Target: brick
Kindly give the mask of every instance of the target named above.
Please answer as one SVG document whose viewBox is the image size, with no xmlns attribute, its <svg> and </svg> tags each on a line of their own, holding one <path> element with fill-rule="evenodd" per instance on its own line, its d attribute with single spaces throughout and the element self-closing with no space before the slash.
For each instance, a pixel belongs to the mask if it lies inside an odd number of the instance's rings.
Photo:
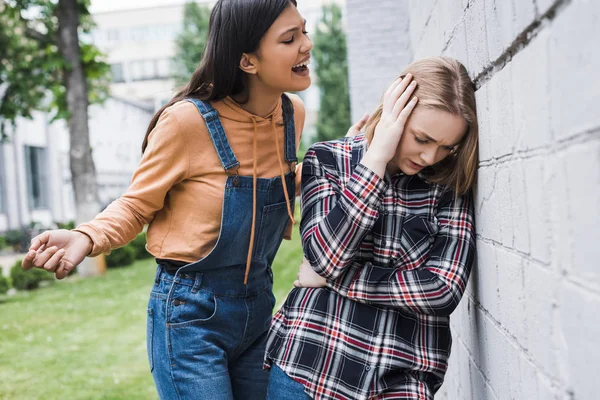
<svg viewBox="0 0 600 400">
<path fill-rule="evenodd" d="M 566 274 L 571 270 L 572 262 L 572 258 L 573 238 L 569 229 L 570 225 L 569 206 L 566 194 L 567 187 L 564 162 L 564 155 L 555 154 L 547 157 L 544 161 L 543 179 L 546 195 L 549 199 L 550 208 L 548 214 L 551 226 L 551 244 L 550 249 L 552 269 Z"/>
<path fill-rule="evenodd" d="M 498 287 L 498 265 L 496 253 L 496 248 L 492 245 L 479 240 L 477 243 L 477 267 L 472 276 L 473 281 L 476 292 L 475 297 L 485 309 L 493 315 L 497 315 L 499 306 Z"/>
<path fill-rule="evenodd" d="M 530 24 L 536 20 L 536 13 L 535 0 L 520 0 L 513 2 L 514 10 L 514 24 L 515 36 L 526 30 Z"/>
<path fill-rule="evenodd" d="M 512 74 L 512 92 L 514 120 L 514 133 L 516 137 L 517 150 L 529 150 L 551 145 L 552 141 L 552 134 L 550 124 L 550 93 L 548 69 L 548 47 L 549 33 L 546 29 L 540 33 L 527 47 L 515 55 L 511 62 Z"/>
<path fill-rule="evenodd" d="M 478 89 L 475 94 L 476 98 L 476 102 L 479 133 L 479 158 L 480 162 L 490 160 L 493 156 L 493 150 L 491 144 L 490 116 L 489 103 L 488 84 L 486 84 Z"/>
<path fill-rule="evenodd" d="M 501 243 L 507 247 L 512 247 L 514 238 L 514 217 L 512 214 L 512 206 L 510 172 L 509 165 L 504 165 L 497 169 L 496 178 L 496 182 L 494 191 L 496 200 L 495 205 L 498 209 L 500 217 Z"/>
<path fill-rule="evenodd" d="M 489 64 L 489 57 L 486 38 L 485 17 L 485 13 L 484 6 L 482 1 L 474 1 L 466 11 L 465 18 L 468 55 L 468 66 L 469 73 L 472 78 L 476 76 Z"/>
<path fill-rule="evenodd" d="M 550 8 L 552 6 L 560 0 L 536 0 L 537 10 L 538 15 L 541 16 L 545 14 Z"/>
<path fill-rule="evenodd" d="M 524 265 L 523 271 L 524 277 L 524 300 L 523 321 L 526 325 L 527 333 L 527 339 L 524 344 L 535 363 L 542 368 L 545 373 L 554 377 L 559 377 L 557 366 L 560 362 L 556 341 L 559 327 L 556 323 L 558 286 L 560 281 L 560 275 L 534 262 L 529 262 Z"/>
<path fill-rule="evenodd" d="M 513 20 L 514 8 L 513 1 L 497 0 L 484 0 L 486 27 L 486 34 L 490 60 L 494 61 L 498 59 L 512 43 L 516 37 Z"/>
<path fill-rule="evenodd" d="M 527 194 L 524 176 L 525 173 L 522 161 L 518 161 L 511 165 L 510 170 L 511 209 L 513 232 L 513 242 L 512 247 L 517 250 L 526 253 L 530 253 L 530 233 L 529 235 L 530 224 L 527 212 Z"/>
<path fill-rule="evenodd" d="M 480 168 L 478 175 L 477 187 L 475 191 L 475 197 L 476 203 L 475 212 L 477 224 L 477 231 L 482 237 L 500 242 L 502 241 L 501 230 L 501 211 L 498 207 L 499 201 L 499 196 L 496 187 L 497 171 L 495 167 L 491 166 Z"/>
<path fill-rule="evenodd" d="M 441 54 L 445 44 L 444 36 L 440 26 L 441 24 L 439 12 L 439 8 L 435 7 L 432 11 L 428 20 L 427 25 L 422 34 L 418 42 L 414 42 L 414 54 L 415 60 L 429 56 L 437 56 Z"/>
<path fill-rule="evenodd" d="M 568 377 L 568 382 L 574 393 L 573 398 L 578 399 L 590 399 L 597 398 L 597 389 L 594 383 L 597 378 L 597 369 L 593 367 L 594 361 L 600 358 L 600 348 L 597 344 L 600 336 L 600 324 L 597 317 L 597 311 L 600 307 L 600 296 L 582 291 L 579 287 L 563 280 L 560 290 L 560 309 L 562 332 L 567 352 L 561 355 L 561 359 Z"/>
<path fill-rule="evenodd" d="M 572 242 L 572 273 L 575 279 L 579 280 L 595 287 L 600 291 L 600 272 L 598 268 L 600 257 L 600 247 L 597 242 L 600 237 L 600 220 L 599 216 L 600 202 L 600 140 L 579 144 L 570 149 L 565 156 L 566 177 L 567 185 L 566 195 L 568 199 L 569 213 L 569 232 Z M 600 134 L 595 137 L 600 139 Z"/>
<path fill-rule="evenodd" d="M 597 109 L 600 102 L 600 79 L 594 79 L 600 67 L 600 53 L 596 51 L 588 51 L 597 48 L 597 39 L 600 35 L 600 8 L 596 1 L 573 1 L 558 15 L 552 23 L 549 50 L 549 65 L 550 87 L 551 121 L 554 132 L 555 138 L 565 138 L 582 131 L 600 126 L 600 114 Z"/>
<path fill-rule="evenodd" d="M 495 158 L 513 153 L 515 148 L 514 120 L 511 84 L 511 68 L 510 64 L 494 75 L 495 76 L 488 83 L 489 104 L 490 116 L 490 130 L 491 144 Z"/>
<path fill-rule="evenodd" d="M 547 186 L 544 182 L 544 160 L 541 158 L 533 158 L 524 161 L 523 164 L 527 206 L 527 214 L 529 223 L 530 251 L 532 257 L 545 263 L 550 263 L 551 259 L 551 238 L 550 201 L 547 191 Z"/>
<path fill-rule="evenodd" d="M 468 65 L 468 57 L 467 50 L 466 33 L 465 24 L 462 20 L 454 29 L 450 34 L 452 35 L 448 39 L 447 45 L 445 50 L 442 54 L 456 59 L 462 63 L 467 69 Z M 446 4 L 446 2 L 442 2 L 442 4 Z"/>
<path fill-rule="evenodd" d="M 439 17 L 439 32 L 443 38 L 443 42 L 446 43 L 450 40 L 454 31 L 459 24 L 464 28 L 463 17 L 464 19 L 464 11 L 463 7 L 455 2 L 445 1 L 438 1 L 436 4 L 436 11 Z"/>
<path fill-rule="evenodd" d="M 524 273 L 523 269 L 526 263 L 522 257 L 512 252 L 500 248 L 496 250 L 498 266 L 497 288 L 498 296 L 498 312 L 493 315 L 499 322 L 521 345 L 525 345 L 527 336 L 526 325 L 527 316 L 525 296 L 528 289 L 524 281 Z"/>
</svg>

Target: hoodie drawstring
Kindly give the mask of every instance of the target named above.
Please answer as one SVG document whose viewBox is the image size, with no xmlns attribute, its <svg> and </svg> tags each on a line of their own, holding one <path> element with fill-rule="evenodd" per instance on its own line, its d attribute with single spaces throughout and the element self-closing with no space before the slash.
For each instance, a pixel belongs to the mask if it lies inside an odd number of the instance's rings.
<svg viewBox="0 0 600 400">
<path fill-rule="evenodd" d="M 256 186 L 257 182 L 257 160 L 256 156 L 257 144 L 257 128 L 256 121 L 254 117 L 252 117 L 253 125 L 254 129 L 253 130 L 253 202 L 252 206 L 253 210 L 252 215 L 252 220 L 250 240 L 249 248 L 248 252 L 246 268 L 244 278 L 244 284 L 248 284 L 247 283 L 253 252 L 253 248 L 255 236 L 256 210 L 256 200 L 257 190 Z"/>
<path fill-rule="evenodd" d="M 253 123 L 253 201 L 253 209 L 251 231 L 250 240 L 245 273 L 244 278 L 244 284 L 247 284 L 252 258 L 255 235 L 256 213 L 257 178 L 257 159 L 256 155 L 257 149 L 257 127 L 255 118 L 251 116 Z M 279 147 L 279 142 L 274 119 L 271 119 L 271 124 L 275 140 L 281 179 L 289 217 L 292 223 L 295 224 L 288 193 L 283 166 L 281 160 L 281 153 Z"/>
<path fill-rule="evenodd" d="M 276 130 L 275 123 L 272 119 L 272 128 L 275 138 L 277 154 L 278 158 L 278 162 L 280 170 L 280 174 L 284 191 L 284 196 L 286 200 L 287 209 L 288 211 L 288 215 L 292 224 L 296 224 L 294 219 L 288 194 L 287 186 L 284 172 L 281 160 L 281 156 L 277 133 Z"/>
</svg>

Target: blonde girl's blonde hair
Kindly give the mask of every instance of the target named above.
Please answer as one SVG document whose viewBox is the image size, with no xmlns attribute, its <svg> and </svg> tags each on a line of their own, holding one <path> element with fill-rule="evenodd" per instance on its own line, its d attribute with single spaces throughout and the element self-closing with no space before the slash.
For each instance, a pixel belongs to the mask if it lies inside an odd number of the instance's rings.
<svg viewBox="0 0 600 400">
<path fill-rule="evenodd" d="M 462 140 L 449 156 L 438 163 L 423 170 L 422 173 L 429 182 L 443 184 L 454 190 L 456 195 L 462 195 L 467 193 L 475 182 L 478 163 L 478 127 L 475 96 L 475 89 L 465 67 L 458 61 L 452 58 L 439 56 L 425 58 L 409 64 L 400 76 L 403 78 L 408 73 L 412 74 L 418 85 L 413 94 L 419 99 L 415 109 L 427 108 L 445 111 L 461 117 L 467 122 L 468 128 Z M 370 144 L 382 113 L 382 103 L 376 110 L 369 119 L 365 127 L 365 136 Z"/>
</svg>

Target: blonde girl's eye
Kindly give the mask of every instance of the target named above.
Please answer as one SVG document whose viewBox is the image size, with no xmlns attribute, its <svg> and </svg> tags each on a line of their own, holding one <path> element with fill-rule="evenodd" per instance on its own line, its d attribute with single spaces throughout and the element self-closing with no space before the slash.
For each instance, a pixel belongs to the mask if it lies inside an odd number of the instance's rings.
<svg viewBox="0 0 600 400">
<path fill-rule="evenodd" d="M 421 139 L 416 136 L 414 136 L 416 142 L 420 144 L 425 144 L 429 141 Z"/>
</svg>

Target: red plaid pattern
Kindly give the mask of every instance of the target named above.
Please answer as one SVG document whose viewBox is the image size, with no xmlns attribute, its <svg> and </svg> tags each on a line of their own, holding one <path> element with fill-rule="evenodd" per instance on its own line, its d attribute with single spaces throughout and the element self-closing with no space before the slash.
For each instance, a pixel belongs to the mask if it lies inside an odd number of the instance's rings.
<svg viewBox="0 0 600 400">
<path fill-rule="evenodd" d="M 295 288 L 273 320 L 267 346 L 266 365 L 274 362 L 290 376 L 303 384 L 308 394 L 316 399 L 430 399 L 442 384 L 451 347 L 449 316 L 458 304 L 465 289 L 475 251 L 475 234 L 472 196 L 457 196 L 443 186 L 428 183 L 419 176 L 408 176 L 401 173 L 382 179 L 360 163 L 367 146 L 364 136 L 316 144 L 305 154 L 302 177 L 302 216 L 301 229 L 304 253 L 314 270 L 327 279 L 327 288 Z"/>
</svg>

